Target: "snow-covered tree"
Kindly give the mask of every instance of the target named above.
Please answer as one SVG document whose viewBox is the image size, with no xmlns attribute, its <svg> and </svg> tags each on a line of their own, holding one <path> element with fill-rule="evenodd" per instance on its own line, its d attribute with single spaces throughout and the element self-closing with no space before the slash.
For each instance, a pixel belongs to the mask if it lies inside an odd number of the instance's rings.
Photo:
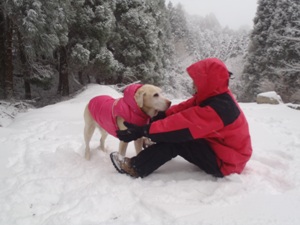
<svg viewBox="0 0 300 225">
<path fill-rule="evenodd" d="M 293 0 L 288 0 L 284 1 L 282 0 L 277 2 L 276 14 L 272 22 L 271 26 L 273 31 L 270 36 L 268 43 L 268 54 L 271 73 L 276 76 L 268 74 L 268 78 L 276 84 L 275 89 L 281 96 L 285 101 L 294 101 L 291 98 L 292 95 L 299 90 L 300 86 L 300 69 L 295 66 L 290 66 L 299 64 L 300 52 L 300 45 L 297 46 L 297 42 L 291 40 L 294 38 L 299 38 L 300 34 L 300 5 L 299 1 Z M 276 77 L 282 82 L 276 82 Z"/>
<path fill-rule="evenodd" d="M 188 34 L 188 28 L 186 18 L 186 13 L 184 10 L 183 6 L 180 4 L 178 4 L 174 7 L 172 3 L 170 2 L 169 1 L 168 6 L 169 18 L 171 26 L 171 30 L 172 34 L 174 37 L 175 41 L 185 38 Z"/>
<path fill-rule="evenodd" d="M 111 60 L 107 62 L 107 56 L 113 56 L 113 48 L 110 48 L 109 40 L 113 39 L 113 31 L 115 27 L 115 19 L 114 14 L 115 2 L 107 0 L 99 0 L 97 1 L 85 1 L 83 5 L 76 8 L 76 15 L 75 22 L 71 25 L 71 29 L 69 46 L 71 54 L 69 60 L 72 73 L 79 78 L 80 83 L 83 84 L 93 79 L 100 83 L 104 82 L 110 76 L 110 84 L 117 81 L 119 72 L 117 63 L 110 64 Z M 104 52 L 105 56 L 98 56 Z"/>
<path fill-rule="evenodd" d="M 4 9 L 5 9 L 7 21 L 11 21 L 12 36 L 13 44 L 10 48 L 14 52 L 13 63 L 15 67 L 14 73 L 23 78 L 25 94 L 25 98 L 30 99 L 31 97 L 31 85 L 34 84 L 45 87 L 45 85 L 49 87 L 50 82 L 55 73 L 53 52 L 61 43 L 65 43 L 67 39 L 66 27 L 59 18 L 64 17 L 70 6 L 66 4 L 67 0 L 63 5 L 60 1 L 32 0 L 25 0 L 21 1 L 6 1 Z"/>
<path fill-rule="evenodd" d="M 114 56 L 124 67 L 126 71 L 126 78 L 123 73 L 123 77 L 122 82 L 126 82 L 127 76 L 131 78 L 133 77 L 144 82 L 154 83 L 158 84 L 162 79 L 162 70 L 167 64 L 166 59 L 170 57 L 164 53 L 168 47 L 164 42 L 166 40 L 164 30 L 164 16 L 163 16 L 165 9 L 164 1 L 160 0 L 150 1 L 143 1 L 134 0 L 132 1 L 116 1 L 116 7 L 115 14 L 117 26 L 116 27 L 114 39 L 110 41 L 110 45 L 114 50 Z M 130 70 L 133 74 L 127 74 Z"/>
<path fill-rule="evenodd" d="M 268 70 L 266 53 L 267 51 L 267 41 L 270 34 L 270 28 L 276 9 L 276 3 L 278 0 L 274 1 L 264 0 L 259 0 L 256 15 L 254 19 L 254 27 L 251 34 L 250 38 L 250 42 L 248 51 L 247 60 L 245 64 L 243 74 L 244 88 L 244 92 L 239 96 L 239 100 L 244 101 L 253 101 L 258 93 L 261 91 L 259 86 L 261 78 L 266 70 Z"/>
<path fill-rule="evenodd" d="M 55 34 L 50 29 L 46 28 L 49 22 L 47 13 L 52 12 L 52 9 L 48 9 L 48 11 L 44 1 L 26 0 L 20 5 L 14 5 L 15 15 L 16 13 L 15 28 L 15 33 L 17 37 L 17 48 L 20 59 L 20 73 L 24 80 L 25 98 L 27 99 L 31 99 L 31 84 L 44 85 L 48 85 L 53 76 L 53 71 L 49 66 L 50 58 L 52 58 L 52 53 L 54 49 L 58 44 L 58 40 Z"/>
<path fill-rule="evenodd" d="M 243 77 L 244 78 L 245 90 L 241 100 L 246 101 L 253 101 L 259 92 L 267 91 L 270 85 L 264 85 L 267 83 L 273 83 L 273 86 L 276 92 L 280 94 L 284 101 L 290 101 L 293 94 L 299 89 L 300 85 L 299 75 L 300 71 L 294 70 L 288 70 L 289 65 L 294 65 L 299 61 L 300 53 L 299 49 L 291 39 L 299 37 L 299 23 L 298 23 L 300 15 L 300 2 L 296 0 L 284 0 L 270 1 L 260 0 L 255 21 L 254 29 L 251 35 L 251 42 Z"/>
<path fill-rule="evenodd" d="M 200 19 L 197 23 L 191 24 L 187 17 L 183 7 L 179 5 L 175 7 L 170 3 L 166 6 L 165 0 L 132 0 L 128 1 L 120 0 L 68 0 L 64 1 L 56 0 L 24 0 L 20 1 L 5 1 L 1 3 L 0 18 L 0 27 L 4 32 L 0 36 L 0 41 L 3 48 L 0 48 L 0 65 L 1 97 L 12 96 L 13 91 L 22 89 L 22 93 L 26 98 L 30 98 L 42 89 L 50 88 L 52 94 L 57 86 L 57 96 L 66 95 L 76 90 L 86 83 L 93 82 L 108 84 L 119 84 L 133 82 L 140 80 L 145 83 L 163 84 L 167 87 L 173 86 L 173 90 L 177 90 L 180 85 L 183 93 L 189 93 L 190 86 L 189 79 L 184 70 L 192 62 L 207 57 L 218 57 L 224 60 L 244 53 L 243 41 L 248 40 L 244 36 L 230 30 L 221 28 L 219 23 L 214 15 L 209 15 Z M 38 93 L 40 97 L 45 98 L 42 94 Z"/>
<path fill-rule="evenodd" d="M 14 91 L 13 68 L 14 70 L 13 63 L 13 16 L 11 4 L 6 2 L 2 1 L 0 5 L 0 19 L 1 35 L 0 39 L 1 43 L 1 47 L 0 54 L 2 54 L 0 58 L 0 79 L 1 83 L 0 88 L 0 97 L 7 98 L 12 98 L 14 95 Z"/>
<path fill-rule="evenodd" d="M 225 61 L 228 59 L 235 57 L 243 57 L 246 53 L 249 41 L 249 31 L 240 29 L 242 30 L 235 31 L 228 28 L 222 28 L 215 15 L 211 14 L 204 17 L 198 16 L 191 16 L 184 12 L 184 8 L 180 5 L 173 7 L 172 3 L 169 2 L 168 7 L 174 40 L 175 54 L 175 62 L 172 69 L 168 71 L 166 76 L 168 77 L 166 84 L 169 84 L 175 88 L 171 91 L 170 87 L 166 88 L 176 96 L 180 93 L 184 95 L 190 92 L 190 79 L 187 75 L 185 70 L 187 66 L 199 60 L 209 57 L 217 57 Z M 239 64 L 242 60 L 236 60 Z M 241 75 L 240 69 L 236 69 Z"/>
<path fill-rule="evenodd" d="M 5 97 L 5 84 L 4 86 L 5 80 L 5 42 L 5 17 L 3 7 L 1 3 L 0 8 L 0 30 L 4 31 L 0 33 L 0 99 L 4 99 Z"/>
</svg>

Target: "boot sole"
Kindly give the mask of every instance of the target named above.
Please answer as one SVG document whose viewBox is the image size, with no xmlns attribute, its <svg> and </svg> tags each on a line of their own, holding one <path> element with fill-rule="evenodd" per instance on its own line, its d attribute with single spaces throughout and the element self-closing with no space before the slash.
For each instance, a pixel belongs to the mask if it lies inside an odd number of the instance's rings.
<svg viewBox="0 0 300 225">
<path fill-rule="evenodd" d="M 121 168 L 119 166 L 115 161 L 119 160 L 118 159 L 118 153 L 116 152 L 114 152 L 110 154 L 110 157 L 113 164 L 115 168 L 119 173 L 123 174 L 126 172 Z"/>
</svg>

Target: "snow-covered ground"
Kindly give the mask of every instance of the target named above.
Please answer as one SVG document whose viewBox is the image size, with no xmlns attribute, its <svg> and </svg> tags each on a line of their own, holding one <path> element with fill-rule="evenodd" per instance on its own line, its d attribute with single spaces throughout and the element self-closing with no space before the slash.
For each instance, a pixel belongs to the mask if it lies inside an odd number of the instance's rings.
<svg viewBox="0 0 300 225">
<path fill-rule="evenodd" d="M 118 149 L 118 140 L 110 135 L 107 141 L 108 153 L 97 151 L 99 132 L 94 135 L 92 141 L 92 156 L 90 161 L 84 160 L 83 129 L 83 110 L 89 99 L 96 95 L 107 94 L 117 97 L 121 94 L 106 86 L 90 85 L 87 90 L 70 100 L 38 109 L 31 109 L 27 112 L 18 114 L 14 120 L 5 127 L 0 127 L 0 225 L 60 225 L 64 224 L 95 225 L 101 224 L 128 225 L 154 224 L 241 225 L 300 225 L 300 111 L 292 109 L 283 104 L 277 105 L 258 105 L 254 103 L 241 104 L 250 124 L 254 153 L 242 175 L 234 175 L 221 179 L 214 178 L 202 172 L 197 168 L 178 157 L 164 165 L 148 177 L 143 179 L 135 179 L 117 173 L 109 160 L 109 153 Z M 135 153 L 132 143 L 128 151 L 129 157 Z"/>
</svg>

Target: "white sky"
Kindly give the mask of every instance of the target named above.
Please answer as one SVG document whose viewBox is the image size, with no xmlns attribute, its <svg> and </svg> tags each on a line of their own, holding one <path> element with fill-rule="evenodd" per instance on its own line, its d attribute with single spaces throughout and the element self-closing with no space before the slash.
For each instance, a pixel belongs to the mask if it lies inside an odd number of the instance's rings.
<svg viewBox="0 0 300 225">
<path fill-rule="evenodd" d="M 166 4 L 170 1 L 175 5 L 180 2 L 188 13 L 192 15 L 196 14 L 197 15 L 205 16 L 212 12 L 217 18 L 222 26 L 227 26 L 233 29 L 237 29 L 242 26 L 247 25 L 251 27 L 253 26 L 253 19 L 255 16 L 257 5 L 257 0 L 166 0 Z"/>
</svg>

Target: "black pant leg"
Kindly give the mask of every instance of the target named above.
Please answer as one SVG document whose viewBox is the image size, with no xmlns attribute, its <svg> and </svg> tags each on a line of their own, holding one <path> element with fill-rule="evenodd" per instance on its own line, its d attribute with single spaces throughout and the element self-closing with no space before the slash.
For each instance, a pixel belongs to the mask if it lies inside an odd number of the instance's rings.
<svg viewBox="0 0 300 225">
<path fill-rule="evenodd" d="M 198 139 L 190 142 L 184 143 L 181 146 L 181 148 L 178 148 L 177 153 L 179 155 L 184 158 L 184 159 L 197 166 L 201 169 L 207 173 L 212 175 L 216 177 L 221 177 L 225 176 L 221 173 L 219 166 L 217 162 L 217 158 L 214 152 L 209 145 L 206 140 L 202 139 Z"/>
<path fill-rule="evenodd" d="M 159 143 L 151 146 L 147 148 L 142 151 L 136 156 L 132 158 L 132 165 L 136 170 L 141 177 L 144 177 L 148 175 L 165 163 L 178 155 L 182 156 L 183 158 L 199 167 L 207 173 L 217 177 L 223 177 L 218 166 L 215 154 L 205 140 L 201 140 L 203 139 L 189 142 L 181 143 Z"/>
<path fill-rule="evenodd" d="M 159 143 L 150 146 L 141 151 L 137 156 L 131 158 L 131 164 L 136 170 L 140 177 L 144 177 L 148 175 L 157 169 L 168 161 L 177 156 L 177 154 L 174 155 L 173 146 L 173 144 L 169 143 Z"/>
</svg>

